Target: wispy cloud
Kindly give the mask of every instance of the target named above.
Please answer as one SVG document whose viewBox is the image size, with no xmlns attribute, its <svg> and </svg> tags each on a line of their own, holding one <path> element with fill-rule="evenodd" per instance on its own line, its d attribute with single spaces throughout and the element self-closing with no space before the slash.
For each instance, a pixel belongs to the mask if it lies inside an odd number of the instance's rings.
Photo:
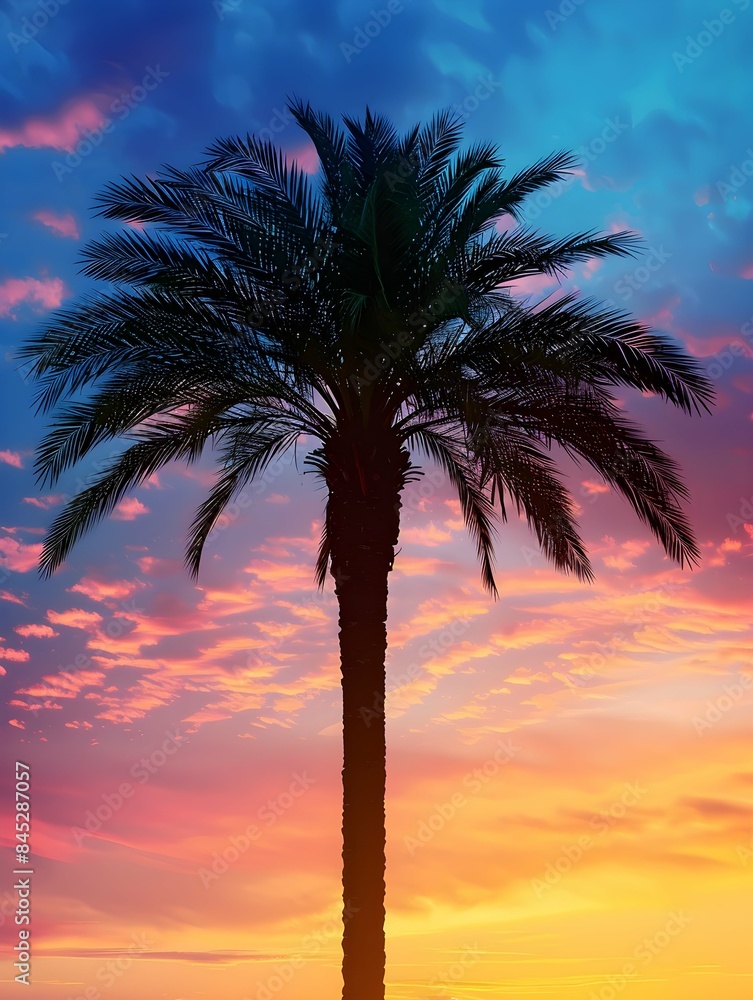
<svg viewBox="0 0 753 1000">
<path fill-rule="evenodd" d="M 18 452 L 8 450 L 0 451 L 0 461 L 19 469 L 23 468 L 22 460 Z"/>
<path fill-rule="evenodd" d="M 0 284 L 0 316 L 15 320 L 17 307 L 27 303 L 34 312 L 41 312 L 59 307 L 67 291 L 61 278 L 43 278 L 26 277 L 22 278 L 8 278 Z"/>
<path fill-rule="evenodd" d="M 32 218 L 51 230 L 57 235 L 66 238 L 79 239 L 80 234 L 78 224 L 73 214 L 69 212 L 62 215 L 58 215 L 51 211 L 45 210 L 39 210 L 33 214 Z"/>
</svg>

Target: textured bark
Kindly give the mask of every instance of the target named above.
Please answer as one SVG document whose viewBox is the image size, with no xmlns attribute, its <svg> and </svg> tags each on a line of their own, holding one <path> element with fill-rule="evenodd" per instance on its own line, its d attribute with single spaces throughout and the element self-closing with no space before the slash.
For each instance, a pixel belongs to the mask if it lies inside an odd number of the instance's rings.
<svg viewBox="0 0 753 1000">
<path fill-rule="evenodd" d="M 385 812 L 386 756 L 384 701 L 388 576 L 392 567 L 399 528 L 399 499 L 409 458 L 392 437 L 361 432 L 354 440 L 339 438 L 330 451 L 328 513 L 333 573 L 339 606 L 339 632 L 343 702 L 343 1000 L 384 1000 L 385 946 Z"/>
</svg>

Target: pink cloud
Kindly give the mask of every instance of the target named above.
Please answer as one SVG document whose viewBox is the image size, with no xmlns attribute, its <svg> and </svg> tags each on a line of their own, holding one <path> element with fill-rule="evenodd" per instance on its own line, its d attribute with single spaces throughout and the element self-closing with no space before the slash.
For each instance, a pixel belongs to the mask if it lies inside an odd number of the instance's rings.
<svg viewBox="0 0 753 1000">
<path fill-rule="evenodd" d="M 9 720 L 9 724 L 17 728 L 21 729 L 25 729 L 25 723 L 15 719 Z"/>
<path fill-rule="evenodd" d="M 256 577 L 266 590 L 274 592 L 287 592 L 299 590 L 311 590 L 313 586 L 313 575 L 311 566 L 307 564 L 290 564 L 260 560 L 244 567 L 244 571 L 249 573 Z"/>
<path fill-rule="evenodd" d="M 635 567 L 635 559 L 643 555 L 651 546 L 650 540 L 628 540 L 618 544 L 612 536 L 604 536 L 601 541 L 605 545 L 596 544 L 591 547 L 594 554 L 600 555 L 605 566 L 618 570 L 625 570 Z"/>
<path fill-rule="evenodd" d="M 73 628 L 88 629 L 95 625 L 102 620 L 102 616 L 95 612 L 88 612 L 81 609 L 69 609 L 62 612 L 57 612 L 53 610 L 47 610 L 47 619 L 53 624 L 58 624 Z"/>
<path fill-rule="evenodd" d="M 11 603 L 17 604 L 21 606 L 25 606 L 23 601 L 15 595 L 7 591 L 2 590 L 4 591 L 0 591 L 0 599 L 4 600 Z"/>
<path fill-rule="evenodd" d="M 273 493 L 268 496 L 265 500 L 265 502 L 276 505 L 282 505 L 290 503 L 290 499 L 289 495 Z"/>
<path fill-rule="evenodd" d="M 7 278 L 0 286 L 0 316 L 16 319 L 14 308 L 22 303 L 28 303 L 33 306 L 35 312 L 41 312 L 46 309 L 52 309 L 60 306 L 63 298 L 68 292 L 61 278 L 46 278 L 38 279 L 30 277 L 24 278 Z"/>
<path fill-rule="evenodd" d="M 55 675 L 44 676 L 41 681 L 27 688 L 17 691 L 17 695 L 25 695 L 38 698 L 47 698 L 74 699 L 85 688 L 99 686 L 105 675 L 99 671 L 83 670 L 78 670 L 75 674 L 68 671 L 62 671 Z"/>
<path fill-rule="evenodd" d="M 21 543 L 10 537 L 0 538 L 0 565 L 17 572 L 28 572 L 36 567 L 43 548 L 41 542 L 29 545 Z"/>
<path fill-rule="evenodd" d="M 0 647 L 0 658 L 14 662 L 25 662 L 29 660 L 30 656 L 28 652 L 23 650 L 18 650 L 10 648 Z"/>
<path fill-rule="evenodd" d="M 584 491 L 590 496 L 610 493 L 610 487 L 603 483 L 595 482 L 590 480 L 586 480 L 581 483 Z"/>
<path fill-rule="evenodd" d="M 62 502 L 64 498 L 62 494 L 60 495 L 50 495 L 39 497 L 23 497 L 23 502 L 32 505 L 41 509 L 46 510 L 53 506 Z"/>
<path fill-rule="evenodd" d="M 43 210 L 39 210 L 31 217 L 53 231 L 60 236 L 76 239 L 79 239 L 80 235 L 78 225 L 74 216 L 70 212 L 63 215 L 57 215 L 51 211 Z"/>
<path fill-rule="evenodd" d="M 127 521 L 132 521 L 138 516 L 149 512 L 148 508 L 135 498 L 126 498 L 119 503 L 112 515 L 112 519 Z"/>
<path fill-rule="evenodd" d="M 128 597 L 138 589 L 144 586 L 140 581 L 112 580 L 105 581 L 84 577 L 77 584 L 67 589 L 71 592 L 81 593 L 96 601 L 104 601 L 108 599 L 122 599 Z"/>
<path fill-rule="evenodd" d="M 42 708 L 48 710 L 62 710 L 62 706 L 48 699 L 31 705 L 18 699 L 13 699 L 8 702 L 9 705 L 22 709 L 24 711 L 34 711 Z"/>
<path fill-rule="evenodd" d="M 59 636 L 59 633 L 54 631 L 50 626 L 44 625 L 30 624 L 28 625 L 15 627 L 14 631 L 23 637 L 50 638 Z"/>
<path fill-rule="evenodd" d="M 0 461 L 20 469 L 23 468 L 22 462 L 19 453 L 7 450 L 0 451 Z"/>
<path fill-rule="evenodd" d="M 97 107 L 92 98 L 86 97 L 72 102 L 52 116 L 45 119 L 37 117 L 28 119 L 15 128 L 0 129 L 0 153 L 13 147 L 42 148 L 46 147 L 73 153 L 85 130 L 96 128 L 105 121 L 105 116 Z"/>
<path fill-rule="evenodd" d="M 544 274 L 538 274 L 519 278 L 509 283 L 508 287 L 515 295 L 536 295 L 546 291 L 551 292 L 560 287 L 560 283 L 556 276 Z"/>
<path fill-rule="evenodd" d="M 294 162 L 302 172 L 312 175 L 318 172 L 320 164 L 319 158 L 315 148 L 310 142 L 287 153 L 287 159 Z"/>
<path fill-rule="evenodd" d="M 142 573 L 148 576 L 155 577 L 164 577 L 176 574 L 183 570 L 183 566 L 178 560 L 164 559 L 149 556 L 145 556 L 136 560 L 138 566 Z"/>
<path fill-rule="evenodd" d="M 404 541 L 420 545 L 433 547 L 451 540 L 452 536 L 449 532 L 437 527 L 432 521 L 428 525 L 404 529 L 402 533 L 402 537 Z"/>
<path fill-rule="evenodd" d="M 603 261 L 596 258 L 591 258 L 584 264 L 583 269 L 584 277 L 588 279 L 603 265 Z"/>
</svg>

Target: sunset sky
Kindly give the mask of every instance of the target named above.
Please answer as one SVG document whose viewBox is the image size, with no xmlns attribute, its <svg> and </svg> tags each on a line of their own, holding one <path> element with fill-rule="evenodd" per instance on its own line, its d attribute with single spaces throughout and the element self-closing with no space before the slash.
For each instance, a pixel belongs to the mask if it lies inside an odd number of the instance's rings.
<svg viewBox="0 0 753 1000">
<path fill-rule="evenodd" d="M 714 415 L 689 418 L 635 392 L 619 398 L 685 469 L 703 561 L 694 571 L 672 565 L 629 509 L 587 468 L 565 465 L 598 579 L 586 586 L 549 568 L 523 523 L 499 529 L 499 601 L 486 595 L 455 497 L 436 468 L 406 490 L 401 546 L 391 580 L 388 666 L 388 999 L 393 1000 L 532 998 L 567 1000 L 748 1000 L 751 994 L 750 917 L 753 886 L 753 465 L 753 101 L 751 0 L 638 0 L 628 5 L 599 0 L 343 0 L 335 4 L 291 0 L 5 1 L 0 12 L 0 322 L 2 326 L 0 457 L 0 678 L 4 706 L 0 900 L 3 994 L 54 1000 L 332 1000 L 340 991 L 340 703 L 335 604 L 331 582 L 320 595 L 312 583 L 324 495 L 301 465 L 308 443 L 268 470 L 209 540 L 198 584 L 182 567 L 186 530 L 213 477 L 211 455 L 193 467 L 173 466 L 123 501 L 47 582 L 35 572 L 46 525 L 114 449 L 106 445 L 51 491 L 35 485 L 32 454 L 45 426 L 13 353 L 51 311 L 93 288 L 76 263 L 83 245 L 112 225 L 92 216 L 92 199 L 111 179 L 197 163 L 213 138 L 250 131 L 270 135 L 313 176 L 317 159 L 284 108 L 290 94 L 335 114 L 382 110 L 403 129 L 449 105 L 465 116 L 467 140 L 496 141 L 512 172 L 563 147 L 583 161 L 569 183 L 531 201 L 526 221 L 558 236 L 589 228 L 640 232 L 647 250 L 635 261 L 586 262 L 564 285 L 629 310 L 703 359 L 719 393 Z M 13 760 L 31 766 L 33 987 L 13 984 Z M 521 296 L 561 295 L 556 279 L 521 283 Z"/>
</svg>

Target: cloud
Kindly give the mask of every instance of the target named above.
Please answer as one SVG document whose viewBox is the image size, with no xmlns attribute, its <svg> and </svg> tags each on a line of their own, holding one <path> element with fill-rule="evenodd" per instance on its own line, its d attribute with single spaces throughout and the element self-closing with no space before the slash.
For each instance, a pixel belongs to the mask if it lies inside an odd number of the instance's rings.
<svg viewBox="0 0 753 1000">
<path fill-rule="evenodd" d="M 635 560 L 651 548 L 652 543 L 648 540 L 628 540 L 618 544 L 612 536 L 603 536 L 601 544 L 592 546 L 593 554 L 600 555 L 605 566 L 612 569 L 623 570 L 635 568 Z"/>
<path fill-rule="evenodd" d="M 104 122 L 105 117 L 91 97 L 85 97 L 71 102 L 54 115 L 47 118 L 31 117 L 14 128 L 0 129 L 0 154 L 8 149 L 17 147 L 36 148 L 50 148 L 73 153 L 85 130 L 95 129 Z"/>
<path fill-rule="evenodd" d="M 50 495 L 39 497 L 23 497 L 22 502 L 29 504 L 43 510 L 46 510 L 62 502 L 64 498 L 62 494 L 58 495 Z"/>
<path fill-rule="evenodd" d="M 119 503 L 112 514 L 112 518 L 116 520 L 131 521 L 140 515 L 148 513 L 149 509 L 136 498 L 126 498 Z"/>
<path fill-rule="evenodd" d="M 681 800 L 682 804 L 708 818 L 725 817 L 750 817 L 753 813 L 753 809 L 750 805 L 731 802 L 719 799 L 700 797 L 686 797 Z"/>
<path fill-rule="evenodd" d="M 596 482 L 589 480 L 585 480 L 581 484 L 586 494 L 592 496 L 602 494 L 607 494 L 611 492 L 610 488 L 607 484 Z"/>
<path fill-rule="evenodd" d="M 400 536 L 403 541 L 424 546 L 435 547 L 443 543 L 451 540 L 452 536 L 450 532 L 437 527 L 433 522 L 424 526 L 404 529 Z"/>
<path fill-rule="evenodd" d="M 38 313 L 47 310 L 57 308 L 61 305 L 63 298 L 68 292 L 61 278 L 41 278 L 27 277 L 23 278 L 9 278 L 0 284 L 0 316 L 16 320 L 15 307 L 26 302 Z"/>
<path fill-rule="evenodd" d="M 27 662 L 30 657 L 28 652 L 24 650 L 18 650 L 4 647 L 0 647 L 0 658 L 6 660 L 14 662 Z"/>
<path fill-rule="evenodd" d="M 16 572 L 27 572 L 36 568 L 43 549 L 42 543 L 27 544 L 21 543 L 10 537 L 0 538 L 0 565 Z"/>
<path fill-rule="evenodd" d="M 102 616 L 95 612 L 90 612 L 80 609 L 69 609 L 62 612 L 51 610 L 47 610 L 47 619 L 53 624 L 64 625 L 70 628 L 75 628 L 89 630 L 99 622 L 102 621 Z"/>
<path fill-rule="evenodd" d="M 146 576 L 162 578 L 183 572 L 184 568 L 180 561 L 149 556 L 145 556 L 136 560 L 138 567 Z"/>
<path fill-rule="evenodd" d="M 0 452 L 0 461 L 19 469 L 23 468 L 21 458 L 18 452 L 4 450 Z"/>
<path fill-rule="evenodd" d="M 60 236 L 79 240 L 80 234 L 77 222 L 73 214 L 69 212 L 63 215 L 57 215 L 51 211 L 43 210 L 39 210 L 31 217 Z"/>
<path fill-rule="evenodd" d="M 232 950 L 211 952 L 189 951 L 139 951 L 137 952 L 139 960 L 173 961 L 195 963 L 225 965 L 233 965 L 239 962 L 270 962 L 287 958 L 287 953 L 273 953 Z M 37 949 L 36 953 L 41 956 L 73 958 L 117 958 L 123 956 L 132 956 L 135 950 L 131 948 L 67 948 L 63 951 L 59 949 Z"/>
<path fill-rule="evenodd" d="M 274 563 L 267 560 L 258 560 L 244 568 L 246 572 L 254 576 L 268 590 L 276 592 L 310 591 L 314 588 L 313 577 L 313 568 L 307 564 Z"/>
<path fill-rule="evenodd" d="M 44 676 L 41 680 L 19 690 L 16 694 L 39 698 L 75 699 L 80 692 L 89 687 L 99 687 L 105 676 L 102 672 L 81 669 L 73 673 L 66 671 L 61 671 L 57 674 Z"/>
<path fill-rule="evenodd" d="M 24 637 L 49 638 L 59 637 L 59 633 L 54 631 L 50 626 L 33 624 L 22 626 L 16 626 L 14 630 L 16 633 Z"/>
<path fill-rule="evenodd" d="M 527 296 L 537 296 L 544 292 L 549 292 L 549 294 L 561 287 L 561 283 L 556 276 L 544 274 L 537 274 L 518 278 L 507 287 L 516 295 Z"/>
<path fill-rule="evenodd" d="M 21 606 L 25 606 L 24 602 L 20 598 L 13 594 L 4 590 L 0 592 L 0 599 L 12 603 L 17 604 Z"/>
<path fill-rule="evenodd" d="M 83 577 L 79 582 L 68 589 L 68 592 L 81 593 L 93 600 L 100 602 L 110 599 L 124 599 L 145 586 L 141 581 L 113 580 L 103 580 L 90 577 Z"/>
<path fill-rule="evenodd" d="M 307 141 L 305 144 L 290 151 L 286 154 L 286 158 L 290 161 L 294 162 L 302 172 L 311 175 L 316 174 L 320 165 L 319 157 L 313 144 Z"/>
</svg>

